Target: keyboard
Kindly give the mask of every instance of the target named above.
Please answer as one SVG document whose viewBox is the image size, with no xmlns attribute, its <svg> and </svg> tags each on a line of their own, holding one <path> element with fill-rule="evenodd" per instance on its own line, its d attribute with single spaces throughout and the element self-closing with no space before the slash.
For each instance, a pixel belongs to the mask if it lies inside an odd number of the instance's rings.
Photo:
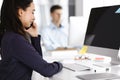
<svg viewBox="0 0 120 80">
<path fill-rule="evenodd" d="M 74 63 L 75 64 L 63 64 L 63 67 L 66 69 L 73 71 L 79 71 L 90 70 L 90 68 L 86 66 Z"/>
</svg>

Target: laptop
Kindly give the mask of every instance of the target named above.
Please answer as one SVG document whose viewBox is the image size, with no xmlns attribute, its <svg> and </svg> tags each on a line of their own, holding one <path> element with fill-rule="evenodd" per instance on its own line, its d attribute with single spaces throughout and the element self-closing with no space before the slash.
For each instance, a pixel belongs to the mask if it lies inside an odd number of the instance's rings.
<svg viewBox="0 0 120 80">
<path fill-rule="evenodd" d="M 108 73 L 97 73 L 93 74 L 88 74 L 75 76 L 78 78 L 84 80 L 115 80 L 113 79 L 117 80 L 115 79 L 120 79 L 120 76 L 116 74 Z"/>
</svg>

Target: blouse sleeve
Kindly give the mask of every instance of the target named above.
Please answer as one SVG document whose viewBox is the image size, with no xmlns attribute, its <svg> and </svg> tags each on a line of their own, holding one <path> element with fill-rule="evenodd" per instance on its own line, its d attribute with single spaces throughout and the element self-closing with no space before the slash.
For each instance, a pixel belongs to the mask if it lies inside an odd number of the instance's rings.
<svg viewBox="0 0 120 80">
<path fill-rule="evenodd" d="M 14 43 L 11 44 L 12 46 L 11 50 L 12 56 L 16 58 L 17 60 L 26 65 L 32 69 L 38 72 L 42 75 L 46 77 L 50 77 L 58 72 L 62 70 L 62 64 L 57 62 L 49 63 L 48 63 L 44 60 L 43 60 L 42 56 L 39 55 L 39 51 L 38 51 L 26 40 L 22 37 L 20 36 L 16 36 L 16 37 L 12 39 L 12 42 Z"/>
<path fill-rule="evenodd" d="M 40 42 L 41 40 L 41 36 L 39 34 L 38 37 L 31 37 L 31 42 L 33 46 L 38 52 L 42 57 L 42 51 Z"/>
</svg>

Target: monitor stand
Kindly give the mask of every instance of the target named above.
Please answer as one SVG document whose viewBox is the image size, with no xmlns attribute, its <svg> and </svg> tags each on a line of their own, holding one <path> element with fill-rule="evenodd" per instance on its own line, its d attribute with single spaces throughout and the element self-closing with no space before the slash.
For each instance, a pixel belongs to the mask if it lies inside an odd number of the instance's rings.
<svg viewBox="0 0 120 80">
<path fill-rule="evenodd" d="M 118 53 L 118 57 L 120 60 L 120 47 Z"/>
</svg>

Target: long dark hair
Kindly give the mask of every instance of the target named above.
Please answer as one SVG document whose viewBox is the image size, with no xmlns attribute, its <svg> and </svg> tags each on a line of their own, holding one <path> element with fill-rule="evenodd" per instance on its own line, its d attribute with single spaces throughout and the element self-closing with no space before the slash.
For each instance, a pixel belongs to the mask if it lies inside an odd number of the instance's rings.
<svg viewBox="0 0 120 80">
<path fill-rule="evenodd" d="M 3 33 L 7 31 L 12 31 L 16 33 L 18 33 L 24 36 L 25 38 L 25 34 L 26 34 L 23 28 L 23 27 L 22 23 L 18 17 L 18 9 L 20 8 L 24 10 L 27 10 L 25 9 L 31 5 L 29 4 L 33 2 L 33 0 L 3 0 L 3 2 L 1 10 L 1 16 L 0 31 L 0 35 L 1 35 L 5 34 Z"/>
</svg>

